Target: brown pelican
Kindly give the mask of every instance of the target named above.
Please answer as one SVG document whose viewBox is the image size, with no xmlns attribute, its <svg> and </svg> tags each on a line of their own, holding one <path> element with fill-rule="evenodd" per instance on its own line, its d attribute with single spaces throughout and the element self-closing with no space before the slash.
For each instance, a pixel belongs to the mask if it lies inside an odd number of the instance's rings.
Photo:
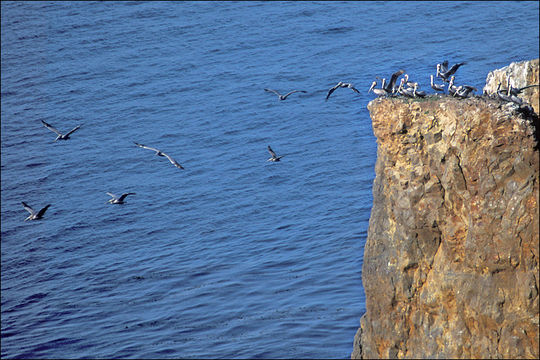
<svg viewBox="0 0 540 360">
<path fill-rule="evenodd" d="M 287 97 L 293 93 L 298 92 L 307 93 L 307 91 L 301 90 L 295 90 L 291 91 L 285 95 L 282 95 L 280 94 L 275 90 L 265 88 L 264 90 L 268 92 L 271 92 L 277 95 L 280 101 L 281 100 L 286 100 Z"/>
<path fill-rule="evenodd" d="M 344 88 L 349 88 L 356 92 L 357 93 L 361 93 L 350 83 L 344 83 L 340 81 L 334 87 L 330 88 L 327 94 L 325 101 L 327 101 L 330 96 L 336 89 L 341 87 Z"/>
<path fill-rule="evenodd" d="M 118 196 L 109 192 L 107 192 L 108 195 L 112 197 L 112 198 L 107 201 L 107 203 L 116 204 L 124 204 L 124 199 L 129 195 L 135 195 L 135 193 L 124 193 L 120 196 Z"/>
<path fill-rule="evenodd" d="M 395 94 L 393 93 L 395 93 L 397 89 L 395 88 L 396 82 L 398 77 L 405 72 L 405 71 L 401 69 L 394 73 L 393 73 L 388 84 L 386 85 L 385 90 L 389 93 Z"/>
<path fill-rule="evenodd" d="M 506 91 L 501 91 L 500 89 L 501 83 L 499 83 L 497 89 L 497 94 L 499 98 L 505 101 L 510 102 L 517 103 L 515 104 L 521 105 L 523 104 L 523 100 L 520 98 L 512 94 L 508 95 L 508 90 Z"/>
<path fill-rule="evenodd" d="M 440 91 L 444 93 L 444 85 L 436 84 L 434 84 L 434 78 L 433 74 L 430 75 L 431 81 L 431 88 L 436 91 Z"/>
<path fill-rule="evenodd" d="M 271 148 L 269 144 L 267 148 L 271 156 L 272 157 L 266 160 L 269 161 L 275 162 L 280 161 L 281 158 L 286 155 L 276 156 L 276 154 Z"/>
<path fill-rule="evenodd" d="M 520 88 L 515 88 L 510 85 L 510 79 L 508 76 L 507 81 L 507 95 L 512 95 L 517 96 L 524 90 L 532 87 L 539 86 L 539 84 L 534 84 L 530 85 Z"/>
<path fill-rule="evenodd" d="M 411 88 L 414 88 L 415 84 L 419 84 L 417 82 L 413 82 L 408 80 L 410 75 L 406 74 L 404 76 L 404 85 L 406 85 Z"/>
<path fill-rule="evenodd" d="M 474 91 L 475 93 L 477 90 L 477 88 L 467 85 L 462 85 L 458 87 L 457 87 L 455 92 L 453 95 L 461 98 L 465 98 L 468 97 L 469 94 Z"/>
<path fill-rule="evenodd" d="M 436 76 L 439 77 L 440 71 L 444 72 L 448 71 L 448 60 L 445 60 L 443 63 L 439 64 L 437 64 L 437 72 Z"/>
<path fill-rule="evenodd" d="M 156 155 L 161 156 L 167 157 L 170 162 L 175 166 L 180 169 L 184 169 L 180 164 L 171 157 L 168 155 L 155 148 L 150 147 L 134 142 L 137 146 L 143 148 L 151 150 L 156 152 Z"/>
<path fill-rule="evenodd" d="M 368 91 L 368 94 L 371 90 L 372 91 L 379 97 L 388 95 L 387 91 L 384 89 L 385 79 L 383 79 L 381 88 L 375 88 L 377 81 L 373 81 L 373 82 L 371 86 Z"/>
<path fill-rule="evenodd" d="M 405 78 L 402 78 L 398 89 L 398 93 L 407 97 L 409 97 L 413 98 L 414 96 L 414 89 L 412 88 L 406 88 L 408 89 L 403 88 Z"/>
<path fill-rule="evenodd" d="M 450 95 L 454 95 L 457 90 L 457 87 L 455 86 L 454 85 L 455 76 L 451 76 L 450 79 L 448 86 L 448 94 Z"/>
<path fill-rule="evenodd" d="M 413 93 L 414 97 L 420 97 L 422 98 L 426 96 L 426 93 L 423 91 L 417 91 L 418 85 L 419 84 L 415 83 L 413 89 Z"/>
<path fill-rule="evenodd" d="M 440 77 L 443 81 L 448 82 L 449 82 L 449 77 L 455 73 L 461 65 L 467 64 L 464 62 L 456 64 L 455 64 L 448 70 L 446 70 L 446 66 L 442 65 L 449 62 L 445 61 L 443 64 L 437 64 L 437 71 L 438 77 Z"/>
<path fill-rule="evenodd" d="M 49 204 L 47 205 L 38 212 L 37 212 L 32 208 L 24 202 L 22 202 L 23 207 L 29 212 L 30 212 L 30 215 L 23 221 L 32 220 L 37 220 L 42 219 L 43 216 L 51 204 Z"/>
<path fill-rule="evenodd" d="M 42 120 L 41 121 L 42 123 L 45 127 L 54 132 L 58 135 L 54 141 L 56 142 L 58 140 L 67 140 L 69 139 L 71 134 L 80 128 L 81 124 L 77 126 L 67 133 L 65 135 L 61 133 L 55 128 L 49 124 Z"/>
</svg>

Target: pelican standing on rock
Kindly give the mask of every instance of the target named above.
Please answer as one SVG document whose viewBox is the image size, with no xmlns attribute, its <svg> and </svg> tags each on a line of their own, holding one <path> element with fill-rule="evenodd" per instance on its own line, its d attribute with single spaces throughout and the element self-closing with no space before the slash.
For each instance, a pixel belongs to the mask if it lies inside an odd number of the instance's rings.
<svg viewBox="0 0 540 360">
<path fill-rule="evenodd" d="M 179 163 L 170 156 L 166 154 L 155 148 L 150 147 L 134 142 L 136 146 L 143 148 L 151 150 L 156 152 L 156 155 L 165 157 L 175 166 L 180 169 L 185 169 Z"/>
<path fill-rule="evenodd" d="M 327 101 L 331 94 L 338 88 L 349 88 L 353 90 L 354 92 L 359 93 L 361 93 L 355 88 L 354 88 L 353 84 L 349 83 L 344 83 L 340 81 L 340 82 L 333 87 L 329 89 L 325 101 Z"/>
<path fill-rule="evenodd" d="M 418 85 L 419 84 L 415 83 L 413 89 L 413 93 L 414 97 L 419 97 L 424 98 L 426 95 L 427 94 L 423 91 L 417 91 Z"/>
<path fill-rule="evenodd" d="M 457 87 L 455 86 L 454 85 L 455 76 L 451 76 L 450 79 L 448 86 L 448 94 L 450 95 L 454 95 L 457 90 Z"/>
<path fill-rule="evenodd" d="M 372 85 L 371 86 L 368 91 L 368 93 L 371 91 L 379 97 L 388 95 L 387 91 L 384 88 L 385 79 L 383 79 L 381 88 L 375 88 L 377 81 L 373 81 Z"/>
<path fill-rule="evenodd" d="M 280 161 L 281 158 L 286 155 L 277 156 L 275 152 L 274 152 L 270 146 L 269 144 L 267 148 L 271 156 L 272 157 L 266 160 L 269 161 L 275 162 Z"/>
<path fill-rule="evenodd" d="M 135 193 L 124 193 L 120 196 L 118 196 L 109 192 L 106 193 L 110 196 L 111 196 L 111 199 L 108 200 L 107 203 L 116 204 L 124 204 L 124 199 L 129 195 L 135 195 Z"/>
<path fill-rule="evenodd" d="M 296 92 L 308 93 L 306 92 L 308 91 L 300 90 L 295 90 L 291 91 L 285 95 L 283 95 L 279 94 L 276 90 L 270 89 L 265 88 L 264 90 L 268 92 L 271 92 L 277 95 L 280 101 L 281 100 L 286 100 L 287 97 L 292 94 Z"/>
<path fill-rule="evenodd" d="M 431 88 L 436 91 L 439 91 L 444 93 L 444 85 L 439 84 L 435 84 L 434 82 L 434 78 L 433 74 L 430 75 L 431 81 Z"/>
<path fill-rule="evenodd" d="M 400 84 L 398 88 L 398 93 L 407 97 L 414 98 L 414 90 L 413 88 L 409 88 L 405 89 L 403 86 L 405 82 L 404 80 L 406 79 L 402 78 L 400 82 Z"/>
<path fill-rule="evenodd" d="M 23 207 L 31 214 L 23 221 L 32 220 L 37 220 L 42 219 L 43 216 L 51 204 L 47 205 L 38 212 L 37 213 L 34 209 L 24 202 L 22 202 Z"/>
<path fill-rule="evenodd" d="M 42 124 L 48 129 L 54 132 L 58 135 L 54 141 L 55 142 L 58 140 L 68 140 L 70 137 L 70 135 L 81 127 L 81 125 L 79 125 L 72 129 L 72 130 L 65 134 L 60 133 L 58 130 L 46 122 L 42 120 L 41 119 Z"/>
</svg>

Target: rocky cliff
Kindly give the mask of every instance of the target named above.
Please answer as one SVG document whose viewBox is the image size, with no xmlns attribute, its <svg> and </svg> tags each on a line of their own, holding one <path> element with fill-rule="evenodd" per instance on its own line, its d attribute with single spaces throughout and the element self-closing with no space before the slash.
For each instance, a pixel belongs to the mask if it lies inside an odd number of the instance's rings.
<svg viewBox="0 0 540 360">
<path fill-rule="evenodd" d="M 366 296 L 366 312 L 361 319 L 361 325 L 355 337 L 352 358 L 539 358 L 539 157 L 537 133 L 538 115 L 520 112 L 517 105 L 486 96 L 463 99 L 434 95 L 421 99 L 388 98 L 372 100 L 368 105 L 378 146 L 375 180 L 373 186 L 373 204 L 365 250 L 362 278 Z"/>
</svg>

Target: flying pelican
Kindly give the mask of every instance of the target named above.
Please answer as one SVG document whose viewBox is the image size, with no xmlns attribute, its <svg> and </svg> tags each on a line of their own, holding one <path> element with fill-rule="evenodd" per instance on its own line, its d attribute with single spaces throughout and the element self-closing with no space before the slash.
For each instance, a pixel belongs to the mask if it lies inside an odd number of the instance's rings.
<svg viewBox="0 0 540 360">
<path fill-rule="evenodd" d="M 349 88 L 356 92 L 357 93 L 361 93 L 355 88 L 354 88 L 353 84 L 349 83 L 344 83 L 340 81 L 334 87 L 330 88 L 327 94 L 325 101 L 327 101 L 330 96 L 336 89 L 340 87 L 345 88 Z"/>
<path fill-rule="evenodd" d="M 393 73 L 388 84 L 386 85 L 385 90 L 389 93 L 390 93 L 394 94 L 396 91 L 395 85 L 398 77 L 405 72 L 405 71 L 401 69 L 394 73 Z"/>
<path fill-rule="evenodd" d="M 446 82 L 449 82 L 449 77 L 455 73 L 461 65 L 467 64 L 464 62 L 461 63 L 458 63 L 453 65 L 449 70 L 445 71 L 444 72 L 445 68 L 443 65 L 445 63 L 441 64 L 438 64 L 437 69 L 438 76 Z M 445 61 L 446 65 L 448 61 Z"/>
<path fill-rule="evenodd" d="M 444 85 L 436 84 L 434 84 L 434 78 L 433 74 L 430 75 L 431 81 L 431 88 L 436 91 L 440 91 L 444 93 Z"/>
<path fill-rule="evenodd" d="M 301 90 L 295 90 L 291 91 L 285 95 L 283 95 L 279 94 L 276 90 L 270 89 L 265 88 L 264 90 L 268 92 L 271 92 L 277 95 L 280 101 L 281 100 L 286 100 L 287 97 L 293 93 L 298 92 L 307 93 L 307 91 Z"/>
<path fill-rule="evenodd" d="M 109 192 L 107 192 L 108 195 L 112 197 L 112 198 L 107 201 L 107 203 L 116 204 L 124 204 L 124 199 L 129 195 L 135 195 L 135 193 L 124 193 L 120 196 L 118 196 Z"/>
<path fill-rule="evenodd" d="M 426 95 L 427 94 L 423 91 L 417 91 L 418 85 L 419 84 L 415 83 L 413 89 L 413 94 L 415 97 L 419 97 L 424 98 Z"/>
<path fill-rule="evenodd" d="M 271 156 L 272 157 L 266 160 L 269 161 L 275 162 L 280 161 L 281 158 L 286 155 L 276 156 L 276 154 L 271 148 L 269 144 L 267 148 Z"/>
<path fill-rule="evenodd" d="M 439 64 L 437 64 L 437 72 L 436 77 L 439 77 L 440 72 L 447 72 L 448 70 L 448 60 L 445 60 L 443 63 Z"/>
<path fill-rule="evenodd" d="M 151 150 L 156 152 L 156 155 L 161 156 L 167 157 L 170 162 L 175 166 L 180 169 L 185 169 L 179 163 L 170 156 L 166 154 L 155 148 L 150 147 L 134 142 L 137 146 L 143 148 Z"/>
<path fill-rule="evenodd" d="M 379 97 L 388 95 L 387 91 L 384 88 L 385 79 L 383 79 L 381 88 L 375 88 L 377 81 L 373 81 L 372 85 L 371 86 L 368 91 L 368 94 L 371 90 L 372 91 Z"/>
<path fill-rule="evenodd" d="M 414 89 L 412 88 L 406 88 L 408 89 L 403 88 L 404 82 L 404 78 L 402 78 L 400 82 L 400 84 L 398 88 L 398 93 L 407 97 L 409 97 L 413 98 L 414 96 Z"/>
<path fill-rule="evenodd" d="M 67 140 L 69 139 L 71 134 L 80 128 L 81 124 L 77 126 L 67 133 L 65 135 L 61 133 L 55 128 L 49 124 L 42 120 L 41 121 L 42 123 L 45 127 L 54 132 L 58 135 L 54 141 L 55 142 L 58 140 Z"/>
<path fill-rule="evenodd" d="M 24 202 L 22 202 L 23 207 L 29 212 L 30 212 L 30 215 L 23 221 L 32 220 L 37 220 L 42 219 L 43 216 L 51 204 L 49 204 L 47 205 L 38 212 L 37 212 L 32 208 Z"/>
</svg>

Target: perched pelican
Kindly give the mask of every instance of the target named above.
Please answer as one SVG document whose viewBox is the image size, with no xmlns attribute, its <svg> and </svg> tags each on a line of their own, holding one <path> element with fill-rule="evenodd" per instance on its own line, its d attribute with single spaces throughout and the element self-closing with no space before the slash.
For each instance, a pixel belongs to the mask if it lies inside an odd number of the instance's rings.
<svg viewBox="0 0 540 360">
<path fill-rule="evenodd" d="M 419 84 L 417 82 L 413 82 L 408 80 L 410 75 L 406 74 L 404 76 L 404 85 L 406 85 L 411 88 L 414 88 L 415 84 Z"/>
<path fill-rule="evenodd" d="M 423 91 L 417 91 L 418 85 L 419 84 L 415 83 L 413 89 L 413 93 L 414 97 L 420 97 L 422 98 L 426 96 L 426 93 Z"/>
<path fill-rule="evenodd" d="M 151 150 L 156 152 L 156 155 L 161 156 L 167 157 L 170 162 L 175 166 L 180 169 L 184 169 L 178 162 L 173 159 L 173 158 L 157 149 L 150 147 L 134 142 L 137 146 L 143 148 Z"/>
<path fill-rule="evenodd" d="M 474 91 L 475 93 L 477 90 L 477 88 L 467 85 L 462 85 L 458 87 L 457 87 L 455 92 L 453 95 L 461 98 L 465 98 L 468 97 L 469 94 Z"/>
<path fill-rule="evenodd" d="M 368 91 L 368 94 L 371 90 L 372 91 L 379 97 L 388 95 L 387 91 L 384 89 L 384 85 L 385 79 L 383 79 L 381 88 L 375 88 L 377 81 L 373 81 L 372 85 L 371 86 Z"/>
<path fill-rule="evenodd" d="M 106 193 L 110 196 L 111 196 L 111 199 L 108 200 L 107 203 L 116 204 L 124 204 L 124 199 L 129 195 L 135 195 L 135 193 L 124 193 L 120 196 L 118 196 L 109 192 Z"/>
<path fill-rule="evenodd" d="M 340 81 L 334 87 L 330 88 L 327 94 L 325 101 L 327 101 L 330 96 L 336 89 L 340 87 L 345 88 L 349 88 L 356 92 L 357 93 L 361 93 L 350 83 L 344 83 Z"/>
<path fill-rule="evenodd" d="M 281 100 L 286 100 L 287 97 L 293 93 L 298 92 L 307 93 L 307 91 L 301 90 L 295 90 L 291 91 L 285 95 L 283 95 L 279 94 L 276 90 L 270 89 L 265 88 L 264 90 L 268 92 L 271 92 L 277 95 L 280 101 Z"/>
<path fill-rule="evenodd" d="M 521 105 L 523 104 L 523 100 L 520 98 L 512 94 L 508 95 L 508 91 L 507 90 L 505 95 L 505 91 L 501 91 L 500 89 L 501 83 L 499 83 L 497 89 L 497 94 L 499 98 L 503 100 L 508 102 L 512 102 L 516 104 Z"/>
<path fill-rule="evenodd" d="M 433 74 L 430 75 L 431 81 L 431 88 L 436 91 L 440 91 L 444 93 L 444 85 L 436 84 L 434 84 L 434 78 Z"/>
<path fill-rule="evenodd" d="M 281 158 L 286 155 L 276 156 L 276 154 L 271 148 L 269 144 L 267 148 L 271 156 L 272 157 L 266 160 L 269 161 L 275 162 L 280 161 Z"/>
<path fill-rule="evenodd" d="M 534 84 L 530 85 L 520 88 L 516 88 L 511 86 L 510 83 L 510 79 L 508 76 L 507 81 L 507 95 L 512 95 L 517 96 L 524 90 L 535 86 L 539 86 L 539 84 Z"/>
<path fill-rule="evenodd" d="M 445 67 L 446 66 L 442 65 L 448 62 L 446 61 L 442 64 L 438 64 L 437 69 L 438 77 L 442 78 L 444 82 L 449 82 L 449 77 L 455 73 L 461 65 L 467 64 L 465 62 L 454 64 L 449 70 L 445 71 Z"/>
<path fill-rule="evenodd" d="M 58 140 L 67 140 L 69 139 L 71 134 L 80 128 L 81 124 L 77 126 L 67 133 L 65 135 L 61 133 L 55 128 L 49 124 L 42 120 L 41 121 L 42 123 L 45 127 L 54 132 L 58 135 L 54 141 L 55 142 Z"/>
<path fill-rule="evenodd" d="M 413 98 L 414 96 L 414 89 L 412 88 L 406 88 L 408 89 L 403 88 L 404 82 L 404 78 L 402 78 L 398 89 L 398 93 L 407 97 L 409 97 Z"/>
<path fill-rule="evenodd" d="M 22 202 L 23 207 L 29 212 L 30 212 L 30 215 L 23 221 L 32 220 L 37 220 L 42 219 L 43 216 L 51 204 L 49 204 L 47 205 L 38 212 L 37 212 L 32 208 L 24 202 Z"/>
<path fill-rule="evenodd" d="M 393 73 L 388 84 L 386 85 L 385 90 L 388 92 L 386 93 L 390 93 L 394 94 L 395 93 L 397 89 L 395 88 L 396 82 L 398 77 L 405 72 L 405 71 L 401 69 L 394 73 Z"/>
<path fill-rule="evenodd" d="M 457 90 L 457 87 L 455 86 L 454 85 L 455 76 L 451 76 L 450 79 L 448 86 L 448 94 L 450 95 L 454 95 Z"/>
</svg>

